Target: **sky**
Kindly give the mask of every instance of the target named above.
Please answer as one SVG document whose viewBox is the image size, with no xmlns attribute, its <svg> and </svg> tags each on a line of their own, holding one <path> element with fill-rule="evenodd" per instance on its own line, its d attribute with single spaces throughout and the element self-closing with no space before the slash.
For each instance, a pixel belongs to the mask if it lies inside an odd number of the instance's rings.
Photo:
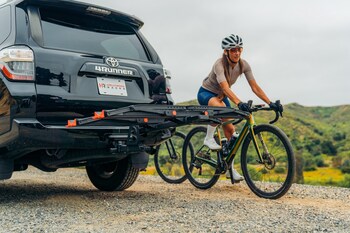
<svg viewBox="0 0 350 233">
<path fill-rule="evenodd" d="M 262 1 L 254 0 L 129 0 L 84 0 L 84 1 L 104 6 L 136 16 L 145 23 L 141 31 L 156 50 L 166 68 L 170 70 L 172 74 L 171 86 L 173 92 L 172 96 L 176 103 L 196 99 L 197 92 L 203 80 L 209 73 L 215 61 L 222 56 L 221 42 L 223 38 L 231 34 L 236 34 L 243 38 L 244 50 L 241 57 L 249 63 L 257 82 L 272 101 L 280 99 L 283 104 L 296 103 L 307 106 L 329 106 L 350 104 L 350 13 L 350 0 L 292 0 L 266 0 Z M 262 102 L 253 94 L 243 74 L 231 88 L 234 93 L 243 101 L 253 100 L 257 104 Z"/>
</svg>

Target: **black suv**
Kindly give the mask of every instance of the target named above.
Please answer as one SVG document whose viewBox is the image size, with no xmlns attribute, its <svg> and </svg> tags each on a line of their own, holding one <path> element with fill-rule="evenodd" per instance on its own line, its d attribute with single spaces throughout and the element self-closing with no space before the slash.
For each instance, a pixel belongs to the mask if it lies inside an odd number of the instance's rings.
<svg viewBox="0 0 350 233">
<path fill-rule="evenodd" d="M 103 109 L 117 109 L 136 104 L 173 104 L 170 94 L 169 77 L 156 52 L 140 32 L 143 22 L 132 16 L 110 9 L 85 3 L 73 1 L 43 0 L 12 0 L 0 2 L 0 141 L 0 179 L 9 179 L 14 171 L 26 170 L 29 164 L 44 171 L 53 172 L 59 168 L 85 166 L 91 182 L 100 190 L 122 190 L 131 186 L 141 170 L 147 166 L 149 153 L 154 152 L 153 147 L 173 135 L 173 128 L 153 130 L 150 134 L 125 120 L 107 120 L 92 122 L 83 126 L 67 127 L 67 120 L 90 116 Z M 131 140 L 135 135 L 139 136 L 136 141 Z"/>
</svg>

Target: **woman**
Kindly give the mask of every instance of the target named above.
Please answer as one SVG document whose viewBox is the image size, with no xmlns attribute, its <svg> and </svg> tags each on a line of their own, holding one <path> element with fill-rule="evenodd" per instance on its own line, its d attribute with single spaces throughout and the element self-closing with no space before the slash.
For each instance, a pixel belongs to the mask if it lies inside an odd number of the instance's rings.
<svg viewBox="0 0 350 233">
<path fill-rule="evenodd" d="M 200 105 L 217 106 L 225 106 L 230 107 L 230 99 L 241 110 L 246 111 L 250 110 L 248 104 L 241 101 L 230 88 L 236 81 L 241 74 L 244 74 L 252 90 L 260 99 L 269 104 L 271 108 L 278 110 L 283 108 L 275 103 L 272 103 L 265 93 L 259 86 L 255 80 L 250 65 L 244 60 L 240 58 L 243 50 L 243 42 L 241 37 L 232 34 L 222 39 L 222 45 L 223 53 L 222 57 L 217 60 L 213 66 L 212 69 L 207 78 L 205 78 L 198 93 L 197 98 Z M 217 144 L 214 138 L 214 135 L 216 127 L 208 124 L 207 134 L 203 144 L 213 150 L 217 150 L 221 149 L 221 146 Z M 235 129 L 231 123 L 223 127 L 225 137 L 229 139 L 234 135 Z M 236 170 L 232 169 L 233 173 L 233 179 L 236 181 L 240 181 L 244 179 Z"/>
</svg>

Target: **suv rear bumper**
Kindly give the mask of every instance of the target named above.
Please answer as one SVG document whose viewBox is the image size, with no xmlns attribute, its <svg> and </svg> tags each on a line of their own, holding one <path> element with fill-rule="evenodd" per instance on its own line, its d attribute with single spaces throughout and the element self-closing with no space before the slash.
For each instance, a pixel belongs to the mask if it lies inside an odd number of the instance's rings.
<svg viewBox="0 0 350 233">
<path fill-rule="evenodd" d="M 9 159 L 16 159 L 33 151 L 45 149 L 79 149 L 84 150 L 95 149 L 110 149 L 111 153 L 118 154 L 126 154 L 137 153 L 143 151 L 148 147 L 157 144 L 170 137 L 172 133 L 169 134 L 169 130 L 161 130 L 154 133 L 152 142 L 145 140 L 142 136 L 138 134 L 139 130 L 133 126 L 105 126 L 101 125 L 95 126 L 78 126 L 73 128 L 69 128 L 65 126 L 48 125 L 44 125 L 36 119 L 28 118 L 12 120 L 12 126 L 10 131 L 0 136 L 0 152 L 1 150 L 0 160 Z"/>
</svg>

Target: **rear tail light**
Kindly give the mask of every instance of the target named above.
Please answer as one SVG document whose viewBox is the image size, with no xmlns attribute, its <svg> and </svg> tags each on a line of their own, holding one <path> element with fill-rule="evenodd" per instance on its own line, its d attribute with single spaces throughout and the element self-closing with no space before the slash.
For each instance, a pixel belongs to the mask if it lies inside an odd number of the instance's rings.
<svg viewBox="0 0 350 233">
<path fill-rule="evenodd" d="M 172 92 L 170 84 L 167 82 L 166 83 L 166 94 L 172 94 Z"/>
<path fill-rule="evenodd" d="M 166 94 L 171 94 L 172 92 L 170 84 L 171 74 L 171 72 L 167 69 L 163 68 L 164 76 L 166 79 L 166 84 L 165 91 L 166 89 Z"/>
<path fill-rule="evenodd" d="M 34 81 L 34 56 L 33 51 L 29 48 L 25 46 L 15 46 L 9 47 L 4 49 L 0 51 L 0 68 L 2 72 L 7 78 L 11 80 L 24 81 Z"/>
</svg>

